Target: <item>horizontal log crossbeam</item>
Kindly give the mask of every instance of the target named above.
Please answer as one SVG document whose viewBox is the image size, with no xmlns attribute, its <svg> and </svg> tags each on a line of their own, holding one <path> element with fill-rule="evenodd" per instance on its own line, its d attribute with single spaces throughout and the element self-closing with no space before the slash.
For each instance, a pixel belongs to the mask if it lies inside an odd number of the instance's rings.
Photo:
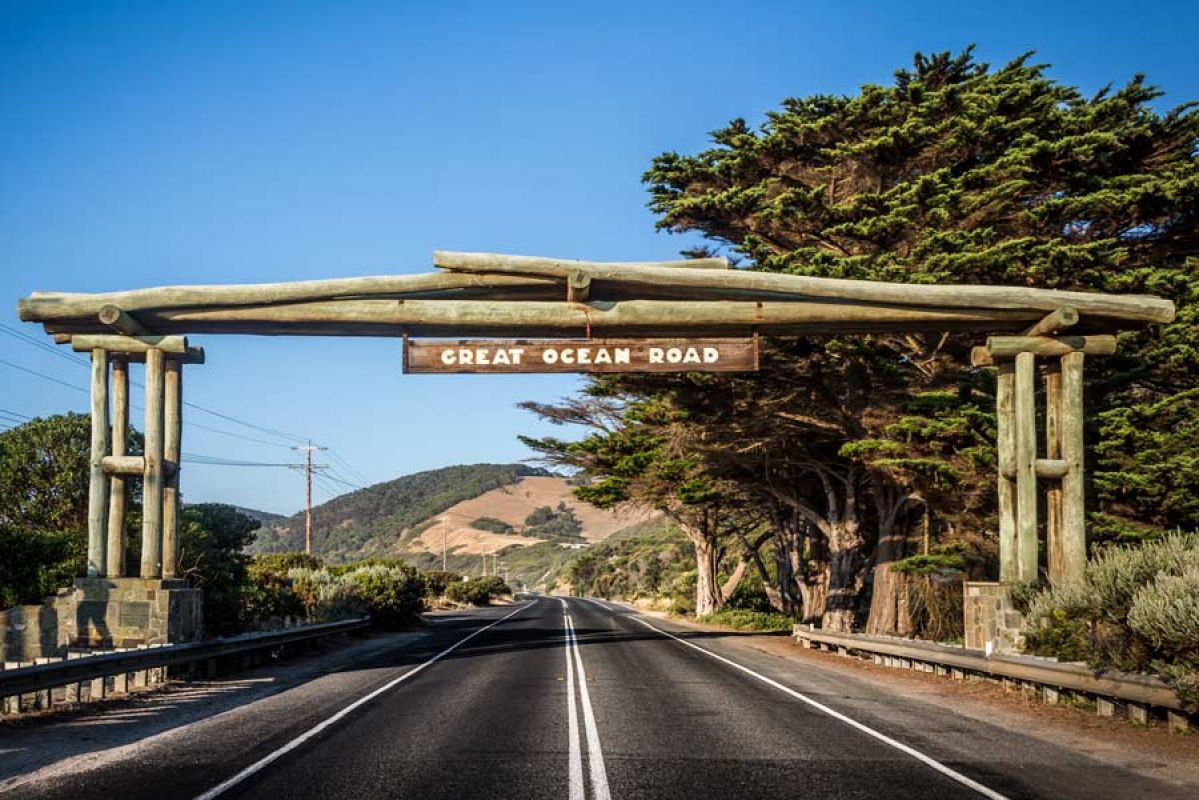
<svg viewBox="0 0 1199 800">
<path fill-rule="evenodd" d="M 120 456 L 112 455 L 103 458 L 101 464 L 105 473 L 110 475 L 142 477 L 145 470 L 145 456 L 133 455 L 126 455 Z M 163 472 L 168 477 L 176 473 L 179 465 L 174 461 L 163 459 Z"/>
<path fill-rule="evenodd" d="M 1174 319 L 1174 304 L 1159 298 L 997 286 L 919 285 L 833 279 L 729 268 L 724 258 L 663 262 L 615 263 L 438 251 L 433 259 L 440 272 L 253 285 L 174 286 L 95 294 L 35 293 L 18 302 L 21 319 L 43 323 L 57 341 L 122 332 L 121 342 L 143 341 L 149 332 L 164 336 L 192 333 L 464 337 L 471 336 L 576 336 L 593 330 L 604 335 L 684 336 L 761 333 L 779 335 L 953 331 L 1013 334 L 1039 340 L 1075 326 L 1084 333 L 1109 331 Z"/>
</svg>

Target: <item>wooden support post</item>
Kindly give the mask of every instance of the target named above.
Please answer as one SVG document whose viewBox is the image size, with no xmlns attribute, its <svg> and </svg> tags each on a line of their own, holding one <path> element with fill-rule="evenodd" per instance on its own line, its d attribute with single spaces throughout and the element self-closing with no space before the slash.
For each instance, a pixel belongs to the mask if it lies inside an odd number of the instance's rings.
<svg viewBox="0 0 1199 800">
<path fill-rule="evenodd" d="M 87 576 L 104 576 L 106 569 L 105 549 L 107 530 L 107 509 L 109 490 L 108 477 L 103 471 L 102 460 L 108 454 L 109 442 L 108 357 L 107 350 L 98 348 L 92 351 L 91 398 L 91 436 L 89 489 L 87 571 Z"/>
<path fill-rule="evenodd" d="M 998 366 L 996 404 L 997 428 L 1000 577 L 1000 582 L 1009 583 L 1017 581 L 1019 572 L 1017 554 L 1015 458 L 1014 405 L 1015 381 L 1015 368 L 1011 362 L 1001 362 Z"/>
<path fill-rule="evenodd" d="M 179 467 L 181 454 L 182 392 L 182 365 L 174 359 L 168 359 L 165 368 L 165 391 L 164 421 L 165 427 L 164 458 L 175 466 L 166 477 L 163 498 L 163 528 L 162 577 L 167 578 L 177 578 L 178 557 Z"/>
<path fill-rule="evenodd" d="M 1061 359 L 1060 434 L 1063 460 L 1067 463 L 1067 470 L 1061 481 L 1061 503 L 1062 507 L 1060 580 L 1073 581 L 1081 579 L 1086 565 L 1086 543 L 1084 477 L 1084 385 L 1083 381 L 1084 353 L 1065 354 Z"/>
<path fill-rule="evenodd" d="M 1034 581 L 1038 578 L 1037 481 L 1035 472 L 1036 450 L 1035 383 L 1035 356 L 1030 352 L 1020 352 L 1015 359 L 1015 395 L 1014 400 L 1016 469 L 1017 580 L 1024 582 Z"/>
<path fill-rule="evenodd" d="M 1045 488 L 1046 506 L 1046 558 L 1049 579 L 1055 581 L 1062 577 L 1062 493 L 1060 479 L 1050 479 Z M 1045 427 L 1046 461 L 1057 461 L 1061 459 L 1061 373 L 1059 364 L 1050 360 L 1046 367 L 1045 377 L 1046 403 Z"/>
<path fill-rule="evenodd" d="M 125 570 L 125 517 L 127 494 L 126 477 L 118 475 L 110 475 L 109 512 L 107 530 L 107 551 L 106 555 L 107 575 L 113 577 L 123 577 Z M 129 420 L 129 401 L 128 360 L 121 357 L 113 357 L 112 362 L 112 399 L 111 454 L 118 457 L 126 455 L 128 444 Z"/>
<path fill-rule="evenodd" d="M 145 578 L 161 578 L 164 438 L 164 354 L 161 350 L 151 349 L 146 354 L 145 381 L 145 421 L 144 432 L 145 470 L 143 478 L 143 521 L 140 577 Z"/>
</svg>

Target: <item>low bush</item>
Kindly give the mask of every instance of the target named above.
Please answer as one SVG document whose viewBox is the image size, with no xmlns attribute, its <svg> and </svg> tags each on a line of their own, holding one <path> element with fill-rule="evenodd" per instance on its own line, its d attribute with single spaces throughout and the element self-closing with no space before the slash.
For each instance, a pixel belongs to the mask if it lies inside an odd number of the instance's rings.
<svg viewBox="0 0 1199 800">
<path fill-rule="evenodd" d="M 739 630 L 762 632 L 790 632 L 796 621 L 781 613 L 730 608 L 725 608 L 711 614 L 698 618 L 698 621 L 709 624 L 719 625 Z"/>
<path fill-rule="evenodd" d="M 491 600 L 502 595 L 511 594 L 509 587 L 499 578 L 495 576 L 483 576 L 453 582 L 448 585 L 445 592 L 447 599 L 455 602 L 481 606 L 489 604 Z"/>
<path fill-rule="evenodd" d="M 450 584 L 461 581 L 463 576 L 457 573 L 438 570 L 423 572 L 422 576 L 424 583 L 425 597 L 436 598 L 443 596 Z"/>
<path fill-rule="evenodd" d="M 1089 663 L 1093 668 L 1114 668 L 1126 671 L 1155 671 L 1172 684 L 1184 701 L 1199 705 L 1199 534 L 1175 534 L 1139 546 L 1111 547 L 1089 561 L 1082 581 L 1048 587 L 1029 597 L 1025 629 L 1026 648 L 1036 654 Z"/>
<path fill-rule="evenodd" d="M 380 565 L 362 566 L 345 574 L 352 581 L 369 611 L 373 624 L 383 629 L 394 630 L 411 623 L 423 608 L 424 584 L 416 570 L 405 564 L 392 566 Z"/>
</svg>

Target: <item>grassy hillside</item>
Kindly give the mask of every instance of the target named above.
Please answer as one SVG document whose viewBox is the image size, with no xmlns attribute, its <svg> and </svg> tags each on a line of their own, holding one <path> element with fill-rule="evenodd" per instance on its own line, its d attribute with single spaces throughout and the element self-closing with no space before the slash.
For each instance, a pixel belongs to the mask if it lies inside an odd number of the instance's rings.
<svg viewBox="0 0 1199 800">
<path fill-rule="evenodd" d="M 430 524 L 430 519 L 462 502 L 479 496 L 491 490 L 517 483 L 523 477 L 549 477 L 548 471 L 519 464 L 476 464 L 454 466 L 417 473 L 342 495 L 313 509 L 314 549 L 322 557 L 333 561 L 350 560 L 383 552 L 393 552 L 397 541 L 407 533 Z M 302 513 L 273 522 L 263 529 L 250 549 L 254 554 L 303 550 L 304 517 Z"/>
</svg>

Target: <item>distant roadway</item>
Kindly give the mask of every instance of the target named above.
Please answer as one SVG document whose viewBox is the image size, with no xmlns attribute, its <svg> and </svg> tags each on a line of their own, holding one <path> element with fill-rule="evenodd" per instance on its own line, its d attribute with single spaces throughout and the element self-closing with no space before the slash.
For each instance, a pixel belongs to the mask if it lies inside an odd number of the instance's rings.
<svg viewBox="0 0 1199 800">
<path fill-rule="evenodd" d="M 1075 798 L 1184 797 L 1186 792 L 1034 737 L 1020 735 L 831 668 L 780 657 L 739 643 L 737 635 L 697 630 L 601 601 L 530 596 L 519 603 L 442 616 L 425 636 L 249 707 L 158 736 L 128 756 L 51 780 L 16 786 L 11 797 L 59 797 L 81 800 L 315 798 L 484 798 L 584 800 L 727 798 Z"/>
</svg>

